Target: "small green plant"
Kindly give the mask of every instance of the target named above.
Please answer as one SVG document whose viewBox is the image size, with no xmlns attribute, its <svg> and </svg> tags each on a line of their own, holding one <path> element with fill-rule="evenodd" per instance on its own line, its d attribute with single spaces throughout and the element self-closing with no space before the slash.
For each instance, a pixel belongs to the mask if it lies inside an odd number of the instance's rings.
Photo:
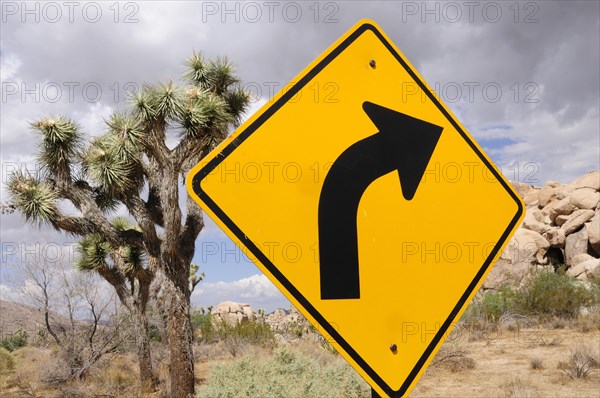
<svg viewBox="0 0 600 398">
<path fill-rule="evenodd" d="M 223 341 L 229 352 L 234 357 L 241 352 L 249 345 L 264 347 L 272 347 L 276 344 L 273 332 L 268 324 L 258 321 L 247 320 L 233 324 L 223 321 L 216 326 L 216 334 L 219 340 Z"/>
<path fill-rule="evenodd" d="M 502 316 L 511 312 L 511 301 L 515 293 L 507 286 L 503 286 L 495 291 L 490 291 L 485 293 L 482 298 L 472 304 L 468 310 L 472 318 L 478 319 L 482 319 L 493 322 L 498 322 Z"/>
<path fill-rule="evenodd" d="M 575 318 L 579 314 L 582 307 L 593 304 L 594 300 L 594 294 L 578 281 L 565 273 L 562 268 L 554 272 L 537 272 L 517 291 L 512 299 L 511 305 L 515 312 L 523 314 L 539 315 L 543 317 L 551 316 L 569 318 Z"/>
<path fill-rule="evenodd" d="M 10 336 L 1 340 L 0 341 L 0 346 L 10 352 L 22 347 L 26 347 L 27 343 L 28 336 L 26 332 L 21 329 Z"/>
<path fill-rule="evenodd" d="M 368 386 L 345 361 L 332 356 L 324 363 L 295 349 L 286 348 L 277 350 L 275 354 L 266 358 L 248 355 L 231 362 L 212 366 L 207 384 L 201 387 L 198 396 L 200 398 L 218 398 L 222 397 L 251 398 L 259 397 L 264 398 L 277 398 L 281 397 L 292 398 L 314 397 L 321 398 L 364 398 L 371 397 L 370 390 Z"/>
<path fill-rule="evenodd" d="M 9 351 L 2 347 L 0 347 L 0 374 L 8 373 L 14 369 L 15 362 L 13 357 L 11 353 Z"/>
</svg>

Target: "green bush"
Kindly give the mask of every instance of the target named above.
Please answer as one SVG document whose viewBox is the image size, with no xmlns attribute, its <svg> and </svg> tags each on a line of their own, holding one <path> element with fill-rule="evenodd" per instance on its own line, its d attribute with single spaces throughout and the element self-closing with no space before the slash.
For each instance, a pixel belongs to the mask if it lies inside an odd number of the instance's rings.
<svg viewBox="0 0 600 398">
<path fill-rule="evenodd" d="M 22 330 L 19 330 L 12 335 L 4 339 L 0 340 L 0 346 L 10 352 L 27 345 L 27 339 L 28 337 L 26 332 Z"/>
<path fill-rule="evenodd" d="M 578 316 L 582 307 L 600 303 L 600 277 L 598 280 L 591 278 L 587 287 L 581 282 L 566 274 L 563 268 L 559 268 L 556 272 L 540 271 L 533 273 L 520 288 L 514 290 L 506 285 L 495 291 L 487 291 L 478 299 L 474 300 L 466 310 L 461 320 L 468 323 L 481 321 L 497 323 L 503 315 L 515 314 L 539 316 L 543 318 L 573 318 Z"/>
<path fill-rule="evenodd" d="M 0 374 L 6 373 L 9 372 L 14 369 L 15 362 L 13 357 L 11 353 L 9 351 L 2 347 L 0 347 Z"/>
<path fill-rule="evenodd" d="M 196 312 L 191 315 L 191 322 L 194 329 L 196 333 L 196 340 L 199 342 L 208 343 L 212 343 L 218 341 L 219 337 L 213 325 L 212 317 L 210 313 L 207 314 L 199 312 Z"/>
<path fill-rule="evenodd" d="M 234 356 L 243 351 L 243 349 L 249 345 L 263 347 L 272 347 L 276 344 L 273 332 L 269 325 L 261 321 L 248 321 L 238 322 L 234 325 L 227 322 L 221 322 L 215 329 L 215 333 L 220 341 L 223 341 L 231 355 Z"/>
<path fill-rule="evenodd" d="M 467 309 L 463 318 L 468 321 L 476 321 L 480 320 L 485 321 L 498 322 L 502 316 L 511 313 L 512 300 L 514 296 L 514 292 L 507 286 L 504 286 L 496 291 L 488 291 L 480 298 L 472 302 Z"/>
<path fill-rule="evenodd" d="M 512 307 L 516 313 L 545 316 L 553 316 L 569 318 L 574 318 L 579 314 L 582 307 L 592 305 L 595 300 L 594 294 L 582 284 L 578 281 L 565 273 L 563 269 L 560 269 L 556 272 L 539 272 L 533 275 L 520 289 L 516 291 L 512 300 Z"/>
<path fill-rule="evenodd" d="M 229 363 L 212 365 L 208 383 L 200 388 L 198 398 L 239 398 L 243 397 L 280 398 L 302 398 L 306 397 L 323 398 L 366 398 L 371 396 L 370 389 L 367 385 L 346 362 L 340 359 L 332 359 L 330 363 L 320 362 L 296 350 L 287 348 L 277 350 L 274 355 L 267 358 L 254 356 L 247 356 Z"/>
</svg>

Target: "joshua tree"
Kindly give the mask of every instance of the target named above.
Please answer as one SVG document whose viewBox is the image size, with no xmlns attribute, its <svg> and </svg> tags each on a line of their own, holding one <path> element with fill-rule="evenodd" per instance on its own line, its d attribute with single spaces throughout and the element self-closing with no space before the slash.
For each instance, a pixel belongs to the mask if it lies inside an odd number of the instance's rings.
<svg viewBox="0 0 600 398">
<path fill-rule="evenodd" d="M 186 397 L 194 394 L 194 369 L 192 349 L 193 333 L 189 317 L 190 297 L 189 274 L 197 237 L 204 225 L 201 211 L 188 196 L 184 214 L 179 204 L 179 193 L 187 173 L 202 157 L 226 136 L 231 127 L 238 124 L 249 102 L 249 96 L 241 87 L 230 62 L 226 59 L 206 61 L 197 53 L 187 60 L 188 70 L 185 76 L 189 86 L 179 88 L 172 83 L 156 86 L 145 86 L 133 97 L 131 109 L 124 113 L 114 113 L 107 121 L 107 133 L 87 142 L 75 121 L 62 116 L 44 118 L 31 124 L 41 138 L 39 161 L 43 167 L 40 175 L 30 175 L 25 172 L 14 173 L 8 184 L 13 203 L 29 222 L 47 223 L 57 229 L 82 237 L 97 233 L 112 247 L 127 247 L 145 254 L 150 270 L 154 266 L 164 277 L 163 291 L 170 359 L 171 397 Z M 109 220 L 109 215 L 121 206 L 134 218 L 139 228 L 118 229 Z M 78 212 L 67 215 L 57 202 L 67 200 Z M 167 133 L 178 133 L 178 141 L 169 147 L 166 141 Z"/>
</svg>

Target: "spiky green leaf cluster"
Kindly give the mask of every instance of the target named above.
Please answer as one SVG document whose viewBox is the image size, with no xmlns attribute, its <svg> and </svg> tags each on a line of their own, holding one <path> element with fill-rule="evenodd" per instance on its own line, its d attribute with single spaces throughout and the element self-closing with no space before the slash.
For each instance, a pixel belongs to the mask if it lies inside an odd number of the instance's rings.
<svg viewBox="0 0 600 398">
<path fill-rule="evenodd" d="M 78 132 L 78 127 L 74 122 L 67 118 L 59 116 L 57 117 L 50 117 L 31 123 L 34 130 L 41 134 L 43 138 L 40 147 L 41 151 L 40 156 L 40 160 L 42 164 L 49 172 L 52 175 L 60 177 L 66 177 L 65 173 L 69 173 L 70 165 L 77 155 L 81 137 Z"/>
<path fill-rule="evenodd" d="M 103 212 L 112 212 L 116 211 L 120 203 L 112 197 L 108 192 L 101 187 L 96 187 L 93 191 L 92 195 L 95 202 L 98 206 Z"/>
<path fill-rule="evenodd" d="M 201 54 L 195 53 L 186 62 L 188 69 L 184 76 L 195 86 L 200 88 L 202 91 L 210 93 L 215 97 L 221 99 L 227 106 L 224 110 L 229 114 L 222 119 L 227 119 L 227 123 L 232 123 L 238 125 L 243 114 L 249 104 L 250 98 L 249 94 L 241 87 L 239 78 L 235 74 L 235 66 L 225 57 L 207 61 Z"/>
<path fill-rule="evenodd" d="M 147 86 L 144 86 L 143 89 L 136 93 L 132 98 L 132 103 L 134 112 L 139 116 L 140 120 L 150 122 L 154 120 L 156 116 L 156 111 L 152 106 L 149 93 L 151 89 Z"/>
<path fill-rule="evenodd" d="M 198 273 L 200 267 L 199 264 L 193 263 L 190 266 L 190 272 L 189 277 L 190 287 L 192 291 L 194 290 L 195 286 L 201 282 L 204 278 L 205 277 L 205 273 L 204 272 L 200 273 Z"/>
<path fill-rule="evenodd" d="M 127 276 L 132 276 L 143 267 L 144 259 L 143 253 L 137 248 L 129 246 L 121 246 L 114 254 L 119 256 L 124 267 L 123 271 Z M 117 230 L 124 231 L 130 229 L 134 229 L 139 230 L 139 226 L 133 226 L 127 218 L 120 216 L 115 218 L 112 220 L 112 224 Z"/>
<path fill-rule="evenodd" d="M 167 84 L 161 84 L 157 87 L 146 85 L 142 89 L 133 99 L 134 108 L 140 119 L 147 123 L 151 123 L 158 120 L 165 121 L 175 118 L 180 111 L 182 104 L 182 96 L 179 88 L 173 84 L 172 81 Z"/>
<path fill-rule="evenodd" d="M 126 276 L 133 276 L 143 267 L 144 261 L 143 253 L 139 249 L 128 246 L 121 246 L 114 248 L 99 234 L 91 234 L 84 237 L 78 244 L 78 249 L 79 257 L 76 262 L 77 268 L 82 271 L 96 271 L 103 267 L 109 267 L 117 263 L 123 265 L 119 270 Z M 117 217 L 112 220 L 112 225 L 117 229 L 122 231 L 133 228 L 130 222 L 124 217 Z"/>
<path fill-rule="evenodd" d="M 143 127 L 139 119 L 124 113 L 115 112 L 106 123 L 109 128 L 109 135 L 114 137 L 122 151 L 124 151 L 123 156 L 134 157 L 138 155 L 143 145 L 144 133 Z"/>
<path fill-rule="evenodd" d="M 103 187 L 106 193 L 112 198 L 126 192 L 132 182 L 130 177 L 133 167 L 132 163 L 129 159 L 119 156 L 120 150 L 111 138 L 107 136 L 103 136 L 93 142 L 84 155 L 84 165 L 87 173 L 93 181 Z"/>
<path fill-rule="evenodd" d="M 238 126 L 240 124 L 242 116 L 248 107 L 250 100 L 250 94 L 246 91 L 239 85 L 235 85 L 232 89 L 224 93 L 223 97 L 228 106 L 228 110 L 232 117 L 234 126 Z"/>
<path fill-rule="evenodd" d="M 139 270 L 143 268 L 143 261 L 144 257 L 142 252 L 136 248 L 128 246 L 123 246 L 125 247 L 121 247 L 118 254 L 121 256 L 122 262 L 125 268 L 123 271 L 128 276 L 134 276 Z"/>
<path fill-rule="evenodd" d="M 8 184 L 8 188 L 12 204 L 24 214 L 27 220 L 36 223 L 51 223 L 55 218 L 58 211 L 56 202 L 57 198 L 57 192 L 45 181 L 32 177 L 21 171 L 18 171 L 11 176 Z"/>
<path fill-rule="evenodd" d="M 235 84 L 237 84 L 241 81 L 234 75 L 235 67 L 232 62 L 231 63 L 227 57 L 220 57 L 210 63 L 207 72 L 207 76 L 206 80 L 208 84 L 207 88 L 217 95 L 221 96 Z"/>
<path fill-rule="evenodd" d="M 96 271 L 107 266 L 107 260 L 111 252 L 111 247 L 109 243 L 103 239 L 100 234 L 91 234 L 86 236 L 78 242 L 78 249 L 79 256 L 75 262 L 75 264 L 78 270 L 87 272 L 92 271 Z"/>
<path fill-rule="evenodd" d="M 139 119 L 124 114 L 116 113 L 106 122 L 109 128 L 107 133 L 93 141 L 83 156 L 83 163 L 86 174 L 100 187 L 95 198 L 97 203 L 107 209 L 114 209 L 116 205 L 112 200 L 122 194 L 136 193 L 141 188 L 142 178 L 139 161 L 142 153 L 143 139 L 144 132 Z"/>
<path fill-rule="evenodd" d="M 118 216 L 114 218 L 113 218 L 111 222 L 114 228 L 120 231 L 124 231 L 132 228 L 131 224 L 127 218 L 122 216 Z"/>
<path fill-rule="evenodd" d="M 205 90 L 195 87 L 191 87 L 186 90 L 185 101 L 178 116 L 183 135 L 199 138 L 203 136 L 208 132 L 214 135 L 222 135 L 234 120 L 229 112 L 227 103 L 221 98 Z"/>
</svg>

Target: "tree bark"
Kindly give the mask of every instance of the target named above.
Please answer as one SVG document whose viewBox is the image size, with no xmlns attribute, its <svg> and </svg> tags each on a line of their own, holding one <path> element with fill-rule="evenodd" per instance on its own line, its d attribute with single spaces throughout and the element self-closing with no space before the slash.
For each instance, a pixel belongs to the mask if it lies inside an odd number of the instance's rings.
<svg viewBox="0 0 600 398">
<path fill-rule="evenodd" d="M 150 343 L 148 333 L 148 321 L 145 309 L 140 307 L 140 305 L 135 305 L 132 312 L 133 312 L 136 338 L 136 343 L 138 359 L 141 388 L 141 393 L 151 393 L 156 391 L 157 385 L 157 381 L 154 375 L 150 351 Z"/>
<path fill-rule="evenodd" d="M 193 331 L 191 326 L 190 311 L 190 295 L 186 273 L 184 278 L 180 269 L 175 282 L 173 276 L 167 277 L 166 286 L 167 293 L 165 296 L 168 300 L 164 303 L 167 308 L 167 333 L 170 356 L 170 373 L 171 391 L 170 396 L 180 398 L 189 398 L 194 397 L 195 389 L 194 362 L 192 346 L 193 340 Z"/>
</svg>

